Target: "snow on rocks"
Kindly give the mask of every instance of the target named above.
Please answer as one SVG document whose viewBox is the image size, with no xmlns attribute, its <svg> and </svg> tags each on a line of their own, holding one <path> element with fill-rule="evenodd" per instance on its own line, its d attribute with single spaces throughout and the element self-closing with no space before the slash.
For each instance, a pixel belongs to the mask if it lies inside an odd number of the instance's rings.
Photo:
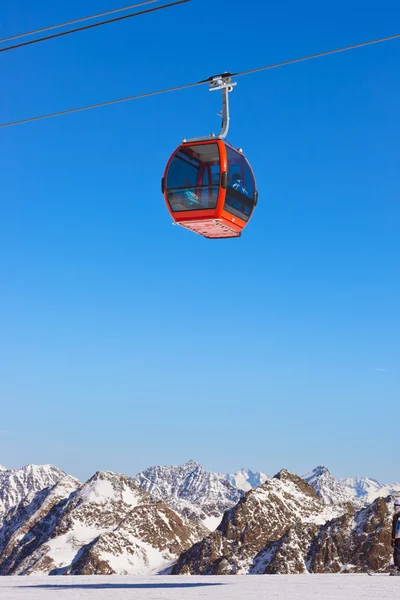
<svg viewBox="0 0 400 600">
<path fill-rule="evenodd" d="M 309 484 L 313 486 L 321 500 L 326 504 L 342 504 L 350 502 L 357 508 L 360 509 L 371 503 L 378 497 L 385 497 L 400 492 L 400 484 L 383 484 L 376 480 L 363 477 L 359 478 L 335 479 L 325 466 L 319 466 L 303 477 Z"/>
<path fill-rule="evenodd" d="M 193 548 L 181 556 L 173 571 L 177 574 L 245 574 L 251 572 L 255 561 L 268 543 L 278 541 L 290 528 L 299 522 L 310 522 L 321 513 L 323 506 L 314 489 L 299 477 L 283 469 L 274 477 L 261 486 L 246 493 L 236 506 L 225 512 L 222 522 L 215 532 Z"/>
<path fill-rule="evenodd" d="M 326 504 L 338 504 L 355 503 L 358 508 L 361 508 L 361 504 L 353 494 L 339 481 L 332 476 L 327 467 L 323 466 L 319 466 L 309 473 L 303 476 L 303 479 L 314 488 L 319 498 Z"/>
<path fill-rule="evenodd" d="M 188 518 L 202 522 L 205 526 L 214 527 L 219 523 L 225 510 L 235 505 L 243 495 L 243 491 L 236 488 L 218 474 L 206 471 L 196 461 L 190 461 L 182 465 L 172 466 L 160 466 L 152 467 L 134 477 L 133 482 L 139 487 L 145 490 L 158 499 L 164 501 L 175 510 Z"/>
<path fill-rule="evenodd" d="M 7 514 L 0 536 L 3 543 L 0 547 L 0 574 L 73 574 L 148 573 L 167 567 L 184 550 L 203 538 L 209 532 L 200 525 L 186 520 L 143 490 L 137 488 L 127 476 L 109 472 L 98 472 L 83 485 L 72 478 L 62 480 L 49 491 L 45 489 L 27 505 L 20 504 L 17 511 Z"/>
<path fill-rule="evenodd" d="M 216 531 L 181 556 L 173 569 L 173 574 L 214 575 L 237 574 L 256 574 L 322 572 L 347 572 L 386 571 L 391 559 L 390 534 L 391 517 L 393 513 L 392 499 L 379 499 L 366 509 L 358 511 L 350 504 L 335 505 L 328 507 L 321 501 L 313 487 L 302 479 L 284 470 L 263 485 L 246 493 L 239 503 L 225 513 L 221 524 Z"/>
<path fill-rule="evenodd" d="M 65 472 L 52 465 L 28 465 L 20 469 L 1 470 L 0 475 L 0 523 L 2 517 L 10 508 L 19 504 L 19 502 L 29 494 L 41 491 L 56 484 L 59 481 L 66 476 Z"/>
</svg>

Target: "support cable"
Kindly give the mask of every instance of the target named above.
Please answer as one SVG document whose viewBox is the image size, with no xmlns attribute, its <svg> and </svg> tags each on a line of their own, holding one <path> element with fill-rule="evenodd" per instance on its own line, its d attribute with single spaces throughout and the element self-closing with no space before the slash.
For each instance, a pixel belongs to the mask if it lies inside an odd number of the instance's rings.
<svg viewBox="0 0 400 600">
<path fill-rule="evenodd" d="M 144 0 L 141 2 L 129 5 L 119 8 L 77 19 L 58 24 L 27 32 L 10 36 L 6 38 L 0 39 L 0 44 L 25 37 L 39 34 L 48 31 L 60 28 L 90 20 L 129 10 L 143 6 L 152 3 L 160 1 L 158 0 Z"/>
<path fill-rule="evenodd" d="M 149 97 L 196 87 L 201 85 L 210 84 L 215 75 L 207 79 L 197 82 L 154 91 L 99 103 L 65 110 L 61 111 L 28 118 L 16 121 L 0 124 L 0 128 L 3 128 L 56 117 L 64 115 L 102 107 Z M 310 60 L 351 50 L 400 38 L 400 33 L 397 34 L 340 48 L 318 53 L 257 68 L 232 74 L 228 73 L 226 75 L 237 77 L 256 73 Z"/>
<path fill-rule="evenodd" d="M 26 46 L 53 39 L 90 29 L 95 28 L 100 26 L 135 17 L 180 5 L 192 1 L 190 0 L 177 0 L 177 1 L 137 12 L 128 14 L 92 24 L 54 34 L 36 39 L 23 42 L 2 48 L 0 48 L 0 53 L 9 51 Z"/>
</svg>

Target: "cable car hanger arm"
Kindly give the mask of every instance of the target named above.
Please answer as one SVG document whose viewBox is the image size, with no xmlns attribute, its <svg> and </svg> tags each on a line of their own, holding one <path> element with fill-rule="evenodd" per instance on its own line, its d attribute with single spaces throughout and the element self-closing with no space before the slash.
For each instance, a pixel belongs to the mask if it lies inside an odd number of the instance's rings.
<svg viewBox="0 0 400 600">
<path fill-rule="evenodd" d="M 225 139 L 228 133 L 230 122 L 229 99 L 229 93 L 233 91 L 233 87 L 237 85 L 237 83 L 232 81 L 232 77 L 230 73 L 226 72 L 225 73 L 211 77 L 206 80 L 199 82 L 199 86 L 201 84 L 209 83 L 209 91 L 215 91 L 222 90 L 222 110 L 219 114 L 222 118 L 221 132 L 217 135 L 213 133 L 207 136 L 192 138 L 189 140 L 184 139 L 183 142 L 190 141 L 197 141 L 208 140 L 211 136 L 220 139 Z"/>
</svg>

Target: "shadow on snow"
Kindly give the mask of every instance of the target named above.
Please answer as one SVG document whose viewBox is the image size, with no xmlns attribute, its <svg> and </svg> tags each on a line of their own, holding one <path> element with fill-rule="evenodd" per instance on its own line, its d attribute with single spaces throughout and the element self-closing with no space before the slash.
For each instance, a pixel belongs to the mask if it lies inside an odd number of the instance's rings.
<svg viewBox="0 0 400 600">
<path fill-rule="evenodd" d="M 214 583 L 203 583 L 199 582 L 199 583 L 128 583 L 115 583 L 83 584 L 59 584 L 61 585 L 53 584 L 45 584 L 25 586 L 17 586 L 21 589 L 47 589 L 51 590 L 66 589 L 112 589 L 110 590 L 119 589 L 170 589 L 207 587 L 225 585 L 218 582 Z"/>
</svg>

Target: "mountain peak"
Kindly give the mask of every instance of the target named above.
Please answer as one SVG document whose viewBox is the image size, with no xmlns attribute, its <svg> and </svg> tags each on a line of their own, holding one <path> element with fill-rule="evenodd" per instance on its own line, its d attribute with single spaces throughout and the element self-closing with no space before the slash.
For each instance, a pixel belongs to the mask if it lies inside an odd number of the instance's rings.
<svg viewBox="0 0 400 600">
<path fill-rule="evenodd" d="M 229 509 L 237 503 L 243 494 L 242 490 L 237 489 L 222 476 L 206 470 L 192 460 L 182 465 L 152 467 L 137 475 L 132 479 L 133 483 L 159 500 L 164 501 L 175 510 L 189 518 L 201 522 L 210 529 L 214 529 L 219 523 L 225 510 Z"/>
<path fill-rule="evenodd" d="M 290 478 L 292 475 L 287 469 L 283 468 L 276 474 L 275 474 L 273 478 L 276 479 L 281 479 L 279 480 Z"/>
<path fill-rule="evenodd" d="M 202 468 L 202 466 L 197 462 L 192 459 L 181 465 L 184 467 L 186 467 L 194 469 L 198 468 Z"/>
<path fill-rule="evenodd" d="M 302 493 L 314 498 L 319 498 L 314 488 L 305 480 L 297 475 L 290 472 L 286 469 L 282 469 L 272 478 L 281 481 L 284 483 L 294 484 Z"/>
<path fill-rule="evenodd" d="M 52 487 L 67 475 L 65 472 L 51 465 L 27 465 L 20 469 L 12 469 L 1 471 L 0 506 L 0 518 L 12 507 L 16 506 L 26 497 L 33 493 Z"/>
</svg>

